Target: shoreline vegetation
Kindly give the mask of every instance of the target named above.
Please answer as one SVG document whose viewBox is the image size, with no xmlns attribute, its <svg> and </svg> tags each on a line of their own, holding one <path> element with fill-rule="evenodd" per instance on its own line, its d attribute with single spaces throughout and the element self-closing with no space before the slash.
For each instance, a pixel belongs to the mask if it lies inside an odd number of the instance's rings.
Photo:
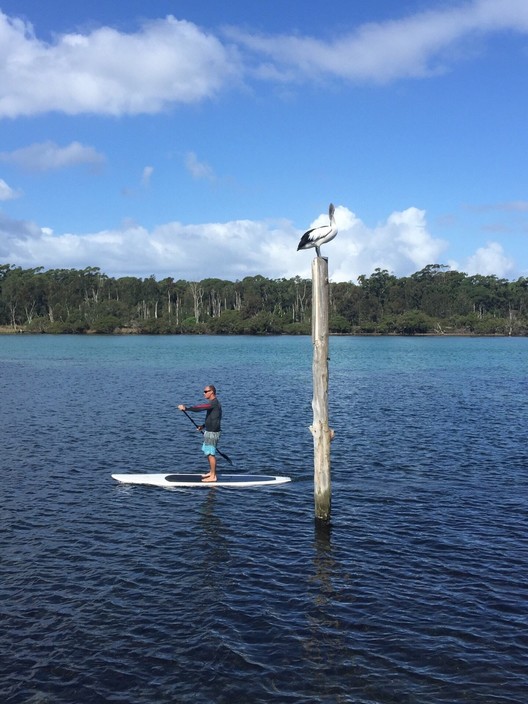
<svg viewBox="0 0 528 704">
<path fill-rule="evenodd" d="M 45 270 L 41 267 L 30 269 L 0 263 L 0 334 L 105 334 L 310 335 L 312 281 L 298 277 L 274 280 L 257 275 L 234 281 L 210 278 L 195 282 L 166 278 L 109 277 L 98 268 Z M 524 277 L 512 282 L 492 275 L 468 275 L 438 264 L 432 264 L 409 276 L 397 278 L 386 270 L 377 269 L 369 276 L 361 275 L 356 282 L 330 283 L 330 334 L 381 336 L 387 335 L 454 336 L 528 336 L 528 279 Z"/>
<path fill-rule="evenodd" d="M 311 332 L 287 333 L 276 332 L 264 333 L 181 333 L 177 332 L 159 333 L 146 332 L 133 328 L 117 328 L 111 331 L 102 332 L 94 330 L 88 330 L 81 332 L 52 332 L 44 330 L 38 331 L 32 330 L 22 327 L 13 328 L 8 326 L 0 326 L 0 335 L 60 335 L 76 334 L 81 335 L 129 336 L 138 335 L 187 335 L 191 334 L 210 335 L 240 335 L 244 334 L 258 336 L 279 336 L 283 335 L 310 336 Z M 460 331 L 453 331 L 445 332 L 434 331 L 421 333 L 400 333 L 394 332 L 388 333 L 368 332 L 330 333 L 330 337 L 395 337 L 399 336 L 430 337 L 509 337 L 528 336 L 528 333 L 518 334 L 504 332 L 490 333 L 480 333 Z"/>
</svg>

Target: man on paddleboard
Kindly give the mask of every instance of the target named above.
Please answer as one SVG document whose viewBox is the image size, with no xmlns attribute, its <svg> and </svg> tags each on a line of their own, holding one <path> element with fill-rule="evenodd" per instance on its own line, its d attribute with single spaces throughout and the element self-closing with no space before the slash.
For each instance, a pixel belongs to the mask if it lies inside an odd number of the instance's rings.
<svg viewBox="0 0 528 704">
<path fill-rule="evenodd" d="M 203 482 L 214 482 L 217 480 L 216 469 L 216 450 L 221 432 L 222 407 L 216 395 L 216 389 L 214 385 L 210 384 L 204 388 L 205 402 L 192 406 L 178 405 L 179 411 L 202 412 L 205 410 L 206 414 L 204 426 L 199 426 L 200 431 L 205 428 L 202 450 L 207 458 L 209 463 L 209 472 L 201 477 Z"/>
</svg>

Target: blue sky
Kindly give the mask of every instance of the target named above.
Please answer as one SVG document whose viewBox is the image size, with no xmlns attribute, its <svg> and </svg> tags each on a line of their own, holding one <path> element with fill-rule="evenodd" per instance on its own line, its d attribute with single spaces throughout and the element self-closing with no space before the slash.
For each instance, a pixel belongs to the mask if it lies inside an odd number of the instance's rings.
<svg viewBox="0 0 528 704">
<path fill-rule="evenodd" d="M 329 201 L 335 202 L 338 237 L 323 248 L 333 281 L 353 281 L 379 267 L 402 277 L 431 264 L 443 264 L 470 274 L 492 274 L 512 280 L 528 274 L 528 0 L 324 0 L 229 0 L 130 0 L 126 2 L 53 0 L 0 0 L 0 262 L 24 267 L 67 268 L 100 267 L 106 274 L 179 279 L 309 276 L 313 251 L 295 251 L 304 230 L 326 222 Z"/>
</svg>

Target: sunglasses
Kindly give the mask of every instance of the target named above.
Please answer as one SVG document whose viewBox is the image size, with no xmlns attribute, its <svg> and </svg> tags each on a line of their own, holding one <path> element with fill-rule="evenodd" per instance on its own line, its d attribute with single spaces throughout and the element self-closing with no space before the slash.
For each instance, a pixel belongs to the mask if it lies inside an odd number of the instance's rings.
<svg viewBox="0 0 528 704">
<path fill-rule="evenodd" d="M 206 389 L 202 392 L 205 394 L 210 393 L 211 391 L 211 389 Z"/>
</svg>

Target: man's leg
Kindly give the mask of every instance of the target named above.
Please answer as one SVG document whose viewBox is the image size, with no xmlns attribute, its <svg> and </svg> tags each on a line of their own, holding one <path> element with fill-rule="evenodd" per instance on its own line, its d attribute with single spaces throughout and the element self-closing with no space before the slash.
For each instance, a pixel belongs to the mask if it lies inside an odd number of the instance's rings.
<svg viewBox="0 0 528 704">
<path fill-rule="evenodd" d="M 203 476 L 202 480 L 208 482 L 213 482 L 217 480 L 216 471 L 216 456 L 210 453 L 207 457 L 208 459 L 210 470 L 208 474 Z"/>
</svg>

